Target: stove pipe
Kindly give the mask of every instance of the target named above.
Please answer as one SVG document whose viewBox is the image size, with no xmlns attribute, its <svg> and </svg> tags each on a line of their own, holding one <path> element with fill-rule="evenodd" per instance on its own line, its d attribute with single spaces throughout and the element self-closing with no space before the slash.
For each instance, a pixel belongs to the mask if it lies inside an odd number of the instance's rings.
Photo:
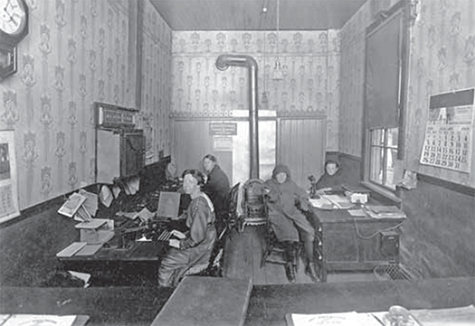
<svg viewBox="0 0 475 326">
<path fill-rule="evenodd" d="M 219 70 L 224 71 L 230 66 L 240 66 L 248 68 L 249 90 L 248 89 L 249 107 L 250 137 L 250 179 L 259 179 L 259 160 L 258 137 L 258 99 L 257 72 L 258 70 L 257 63 L 253 57 L 245 55 L 241 55 L 223 54 L 218 57 L 216 61 L 216 66 Z"/>
</svg>

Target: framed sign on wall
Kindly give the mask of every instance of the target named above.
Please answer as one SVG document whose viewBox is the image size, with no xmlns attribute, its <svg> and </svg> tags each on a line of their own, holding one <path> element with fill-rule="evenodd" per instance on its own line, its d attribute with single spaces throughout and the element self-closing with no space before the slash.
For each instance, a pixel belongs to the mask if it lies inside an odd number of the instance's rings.
<svg viewBox="0 0 475 326">
<path fill-rule="evenodd" d="M 14 139 L 14 133 L 11 129 L 5 131 L 0 131 L 0 223 L 4 222 L 19 215 L 17 180 L 17 174 L 15 150 Z"/>
</svg>

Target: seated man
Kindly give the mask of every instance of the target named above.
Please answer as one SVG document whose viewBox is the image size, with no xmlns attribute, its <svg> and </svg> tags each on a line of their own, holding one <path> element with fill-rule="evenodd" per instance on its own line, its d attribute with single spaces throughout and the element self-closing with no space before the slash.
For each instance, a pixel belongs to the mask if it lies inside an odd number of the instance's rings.
<svg viewBox="0 0 475 326">
<path fill-rule="evenodd" d="M 318 278 L 314 268 L 314 239 L 315 233 L 314 229 L 301 210 L 306 211 L 309 209 L 309 201 L 307 193 L 296 184 L 291 178 L 290 171 L 286 165 L 277 165 L 274 169 L 270 180 L 266 181 L 267 191 L 267 200 L 269 221 L 278 241 L 284 243 L 287 257 L 285 268 L 287 277 L 290 282 L 295 282 L 295 272 L 293 264 L 297 254 L 296 245 L 300 240 L 300 236 L 304 242 L 306 261 L 305 273 L 310 277 L 313 282 L 317 282 Z"/>
<path fill-rule="evenodd" d="M 229 181 L 226 175 L 217 163 L 217 160 L 215 156 L 208 154 L 203 159 L 203 166 L 207 175 L 207 180 L 203 187 L 203 192 L 207 194 L 211 200 L 215 208 L 217 223 L 217 228 L 220 233 L 224 227 L 227 216 L 227 197 L 230 190 Z"/>
<path fill-rule="evenodd" d="M 213 204 L 207 195 L 200 191 L 204 180 L 202 173 L 197 170 L 186 170 L 183 174 L 183 188 L 186 194 L 190 194 L 191 202 L 186 212 L 182 214 L 181 218 L 185 219 L 187 230 L 183 233 L 173 230 L 171 233 L 180 239 L 169 239 L 170 249 L 165 257 L 163 258 L 159 269 L 158 282 L 160 286 L 168 287 L 172 287 L 176 286 L 187 271 L 195 265 L 208 265 L 217 236 L 215 225 L 215 216 Z"/>
<path fill-rule="evenodd" d="M 341 186 L 344 182 L 341 172 L 340 167 L 338 162 L 334 160 L 328 160 L 325 164 L 325 169 L 324 173 L 316 183 L 317 194 L 320 194 L 328 190 L 341 190 Z"/>
</svg>

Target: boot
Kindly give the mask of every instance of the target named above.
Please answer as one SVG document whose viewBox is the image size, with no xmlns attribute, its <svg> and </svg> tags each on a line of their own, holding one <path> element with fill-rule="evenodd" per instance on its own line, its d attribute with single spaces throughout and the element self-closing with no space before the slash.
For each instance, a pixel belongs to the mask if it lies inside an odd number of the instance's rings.
<svg viewBox="0 0 475 326">
<path fill-rule="evenodd" d="M 286 242 L 285 245 L 286 262 L 285 267 L 286 274 L 287 278 L 290 283 L 294 283 L 296 280 L 294 263 L 295 257 L 295 249 L 294 251 L 295 246 L 293 242 Z"/>
<path fill-rule="evenodd" d="M 319 280 L 319 279 L 315 270 L 314 263 L 312 262 L 308 262 L 306 267 L 305 270 L 305 274 L 311 278 L 312 282 L 318 282 Z"/>
<path fill-rule="evenodd" d="M 287 262 L 285 265 L 285 269 L 287 278 L 290 283 L 295 283 L 296 279 L 294 267 L 292 262 Z"/>
<path fill-rule="evenodd" d="M 309 276 L 313 282 L 317 282 L 320 280 L 319 279 L 315 270 L 314 261 L 314 255 L 313 251 L 314 247 L 313 239 L 311 238 L 307 238 L 304 243 L 305 250 L 306 256 L 306 263 L 305 274 Z"/>
</svg>

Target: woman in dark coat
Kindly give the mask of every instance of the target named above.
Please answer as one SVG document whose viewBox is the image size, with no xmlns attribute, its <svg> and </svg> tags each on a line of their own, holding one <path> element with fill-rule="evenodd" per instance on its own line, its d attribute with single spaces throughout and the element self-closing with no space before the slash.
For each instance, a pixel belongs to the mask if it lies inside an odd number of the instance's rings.
<svg viewBox="0 0 475 326">
<path fill-rule="evenodd" d="M 203 187 L 203 192 L 207 194 L 213 203 L 215 208 L 218 225 L 217 226 L 219 233 L 224 227 L 227 216 L 227 197 L 230 190 L 229 182 L 228 178 L 217 163 L 217 158 L 209 154 L 203 158 L 203 166 L 207 175 L 207 180 Z"/>
<path fill-rule="evenodd" d="M 206 194 L 202 193 L 200 188 L 203 183 L 203 176 L 201 172 L 197 170 L 186 170 L 183 174 L 183 188 L 185 193 L 189 194 L 192 200 L 187 210 L 181 217 L 185 219 L 185 222 L 188 229 L 184 234 L 174 230 L 170 233 L 180 239 L 173 239 L 169 240 L 170 249 L 167 254 L 163 259 L 160 265 L 158 276 L 159 285 L 165 287 L 176 286 L 185 273 L 190 269 L 199 266 L 207 267 L 217 236 L 215 225 L 215 216 L 213 204 Z"/>
<path fill-rule="evenodd" d="M 302 239 L 304 243 L 306 259 L 306 265 L 305 272 L 314 282 L 318 281 L 314 267 L 314 240 L 315 232 L 313 227 L 301 211 L 309 211 L 309 201 L 307 193 L 294 182 L 291 178 L 290 170 L 284 165 L 277 165 L 274 169 L 270 180 L 266 181 L 267 191 L 267 198 L 269 221 L 278 241 L 285 244 L 287 256 L 286 271 L 287 276 L 290 282 L 295 282 L 295 271 L 292 263 L 296 257 L 296 245 Z"/>
</svg>

